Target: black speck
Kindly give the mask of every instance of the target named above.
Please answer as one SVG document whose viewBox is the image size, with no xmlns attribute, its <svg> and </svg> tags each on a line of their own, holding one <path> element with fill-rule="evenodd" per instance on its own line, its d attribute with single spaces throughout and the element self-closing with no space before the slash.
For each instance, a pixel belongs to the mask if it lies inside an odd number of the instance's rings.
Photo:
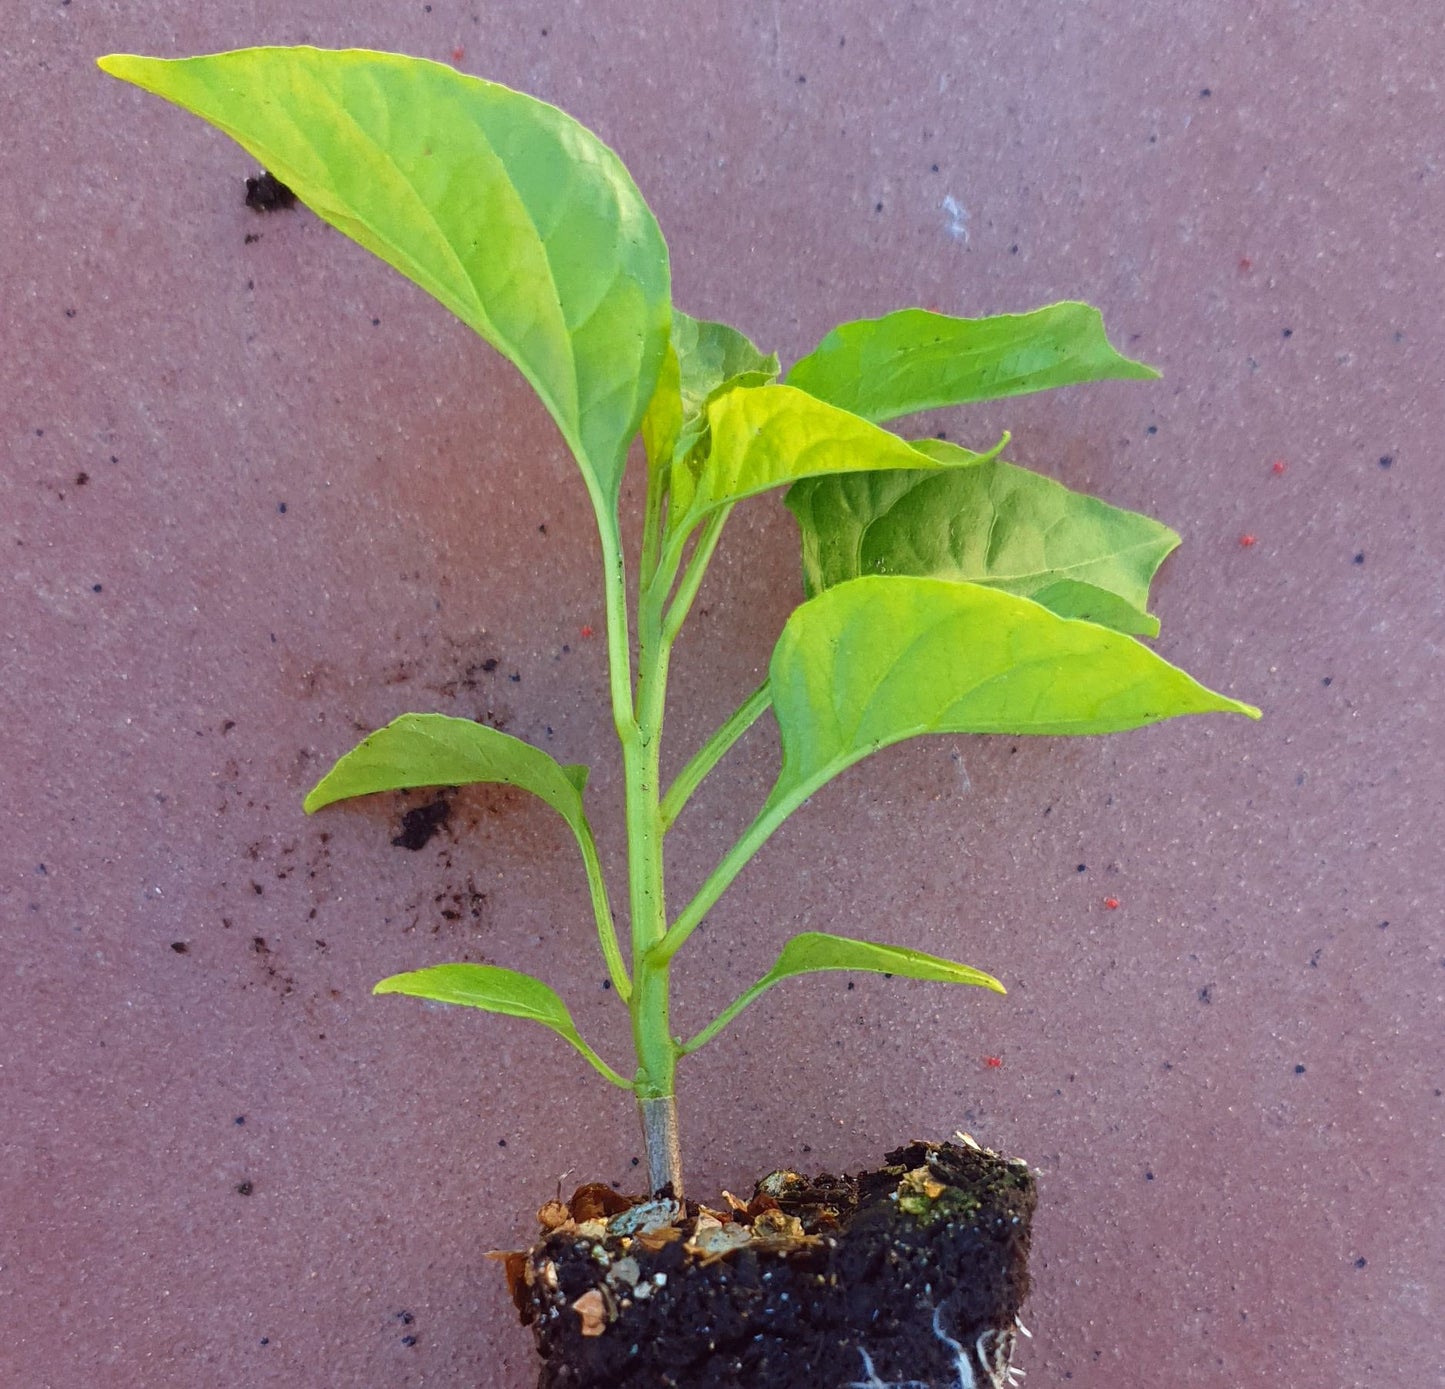
<svg viewBox="0 0 1445 1389">
<path fill-rule="evenodd" d="M 63 312 L 68 319 L 73 319 L 76 315 L 77 311 L 73 308 L 68 308 Z"/>
<path fill-rule="evenodd" d="M 636 1167 L 640 1165 L 640 1160 L 637 1156 L 633 1156 L 630 1160 L 630 1164 L 632 1167 Z"/>
<path fill-rule="evenodd" d="M 45 432 L 43 428 L 36 428 L 34 432 L 36 437 L 43 437 Z"/>
<path fill-rule="evenodd" d="M 1015 243 L 1010 246 L 1010 254 L 1017 254 L 1019 250 L 1019 247 L 1017 243 Z"/>
<path fill-rule="evenodd" d="M 88 472 L 82 471 L 76 475 L 74 482 L 76 486 L 82 486 L 87 485 L 90 479 Z"/>
<path fill-rule="evenodd" d="M 235 1190 L 237 1194 L 248 1197 L 253 1194 L 254 1188 L 253 1183 L 249 1180 L 244 1180 L 236 1185 Z"/>
<path fill-rule="evenodd" d="M 261 234 L 257 233 L 247 233 L 244 237 L 243 244 L 249 245 L 261 240 Z M 248 283 L 248 289 L 252 286 Z"/>
<path fill-rule="evenodd" d="M 1212 95 L 1212 89 L 1208 87 L 1200 88 L 1199 95 L 1201 99 L 1209 99 Z"/>
<path fill-rule="evenodd" d="M 545 38 L 549 36 L 549 30 L 547 27 L 543 27 L 540 31 L 541 36 Z"/>
<path fill-rule="evenodd" d="M 855 982 L 850 980 L 847 984 L 847 991 L 853 991 L 855 988 Z"/>
<path fill-rule="evenodd" d="M 504 1137 L 498 1140 L 497 1146 L 501 1148 L 507 1147 L 507 1142 Z"/>
<path fill-rule="evenodd" d="M 413 1347 L 417 1344 L 418 1339 L 415 1335 L 409 1334 L 401 1337 L 401 1342 L 404 1346 Z"/>
<path fill-rule="evenodd" d="M 806 78 L 803 74 L 799 74 L 796 80 L 797 84 L 802 85 L 806 83 Z"/>
<path fill-rule="evenodd" d="M 1332 685 L 1332 677 L 1330 676 L 1323 677 L 1321 682 L 1323 687 L 1328 687 Z"/>
<path fill-rule="evenodd" d="M 250 885 L 255 895 L 263 895 L 264 889 L 261 884 L 258 883 L 253 880 Z"/>
<path fill-rule="evenodd" d="M 1380 457 L 1378 461 L 1379 468 L 1386 469 L 1391 468 L 1395 460 L 1393 455 L 1386 455 Z"/>
<path fill-rule="evenodd" d="M 1081 874 L 1087 872 L 1087 864 L 1081 863 L 1076 866 L 1076 872 Z"/>
<path fill-rule="evenodd" d="M 1158 425 L 1151 424 L 1146 429 L 1146 434 L 1151 435 L 1156 435 L 1158 432 Z"/>
<path fill-rule="evenodd" d="M 269 1344 L 269 1337 L 261 1337 L 259 1341 L 259 1345 L 265 1346 Z"/>
<path fill-rule="evenodd" d="M 1367 1260 L 1365 1256 L 1358 1256 L 1354 1262 L 1354 1267 L 1361 1270 L 1367 1266 Z"/>
<path fill-rule="evenodd" d="M 514 671 L 507 676 L 512 683 L 520 683 L 521 679 L 520 673 Z"/>
<path fill-rule="evenodd" d="M 1383 920 L 1378 923 L 1378 928 L 1376 929 L 1384 930 L 1388 928 L 1391 923 L 1387 920 Z"/>
<path fill-rule="evenodd" d="M 269 948 L 265 936 L 253 936 L 252 945 L 253 952 L 260 954 L 264 954 L 269 953 Z"/>
<path fill-rule="evenodd" d="M 1294 1067 L 1294 1073 L 1297 1075 L 1301 1075 L 1306 1073 L 1306 1065 L 1297 1063 Z"/>
<path fill-rule="evenodd" d="M 103 590 L 103 585 L 99 583 L 96 583 L 91 586 L 91 591 L 94 593 L 101 593 Z"/>
<path fill-rule="evenodd" d="M 292 207 L 296 201 L 295 193 L 268 171 L 263 171 L 260 175 L 246 178 L 245 183 L 245 205 L 256 212 L 271 212 Z"/>
<path fill-rule="evenodd" d="M 801 1150 L 804 1153 L 811 1153 L 812 1149 L 810 1145 L 804 1144 Z"/>
<path fill-rule="evenodd" d="M 935 438 L 941 440 L 947 440 L 947 430 L 940 430 L 935 433 Z"/>
<path fill-rule="evenodd" d="M 937 163 L 933 163 L 930 167 L 930 171 L 935 174 L 940 172 L 940 167 Z"/>
<path fill-rule="evenodd" d="M 1365 561 L 1365 552 L 1359 551 L 1353 557 L 1353 563 L 1357 565 L 1363 565 Z"/>
<path fill-rule="evenodd" d="M 1290 339 L 1293 335 L 1293 330 L 1287 327 L 1281 330 L 1281 335 L 1283 339 Z"/>
<path fill-rule="evenodd" d="M 1212 984 L 1201 987 L 1198 992 L 1198 997 L 1201 1002 L 1207 1004 L 1212 1003 Z"/>
<path fill-rule="evenodd" d="M 189 953 L 189 946 L 187 942 L 183 941 L 175 941 L 171 943 L 170 947 L 173 952 L 183 955 Z"/>
<path fill-rule="evenodd" d="M 876 203 L 874 209 L 875 213 L 881 213 L 884 209 L 884 205 L 881 201 Z"/>
<path fill-rule="evenodd" d="M 237 1126 L 243 1126 L 246 1121 L 246 1115 L 239 1115 L 234 1118 L 234 1124 Z"/>
<path fill-rule="evenodd" d="M 499 662 L 497 658 L 488 658 L 481 663 L 481 669 L 485 672 L 489 673 L 493 672 L 497 669 Z"/>
<path fill-rule="evenodd" d="M 1155 1181 L 1155 1174 L 1151 1170 L 1146 1170 L 1145 1174 L 1145 1181 Z"/>
<path fill-rule="evenodd" d="M 613 987 L 610 979 L 604 979 L 601 986 L 603 990 L 609 990 Z"/>
<path fill-rule="evenodd" d="M 279 514 L 287 514 L 288 506 L 286 502 L 282 501 L 277 504 L 277 509 Z"/>
<path fill-rule="evenodd" d="M 396 1314 L 396 1318 L 404 1325 L 412 1325 L 415 1319 L 413 1314 L 406 1310 L 402 1310 Z"/>
<path fill-rule="evenodd" d="M 391 845 L 418 852 L 431 840 L 448 821 L 450 814 L 450 804 L 445 798 L 440 797 L 429 803 L 409 810 L 403 814 L 400 833 L 392 838 Z"/>
</svg>

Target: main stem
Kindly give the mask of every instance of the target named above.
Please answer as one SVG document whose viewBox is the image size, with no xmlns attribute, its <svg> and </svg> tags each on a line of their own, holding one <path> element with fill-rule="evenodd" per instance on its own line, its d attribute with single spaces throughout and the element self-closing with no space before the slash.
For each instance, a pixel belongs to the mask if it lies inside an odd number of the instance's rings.
<svg viewBox="0 0 1445 1389">
<path fill-rule="evenodd" d="M 650 1186 L 654 1192 L 670 1187 L 675 1198 L 683 1195 L 675 1091 L 675 1070 L 680 1049 L 669 1028 L 669 963 L 655 959 L 654 950 L 667 930 L 662 847 L 664 828 L 661 810 L 660 747 L 671 638 L 663 631 L 663 605 L 676 568 L 665 565 L 660 573 L 651 565 L 639 585 L 637 687 L 627 717 L 617 720 L 624 767 L 633 976 L 630 1010 L 638 1067 L 634 1083 L 644 1135 Z M 646 526 L 655 546 L 661 500 L 649 489 Z"/>
</svg>

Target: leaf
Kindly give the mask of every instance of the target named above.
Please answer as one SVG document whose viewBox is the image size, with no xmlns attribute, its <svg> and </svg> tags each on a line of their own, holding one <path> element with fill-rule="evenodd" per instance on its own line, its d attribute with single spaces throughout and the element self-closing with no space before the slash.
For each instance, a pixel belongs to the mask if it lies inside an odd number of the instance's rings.
<svg viewBox="0 0 1445 1389">
<path fill-rule="evenodd" d="M 452 1004 L 458 1004 L 537 1022 L 562 1036 L 606 1078 L 625 1089 L 632 1086 L 602 1060 L 582 1038 L 565 1004 L 554 990 L 532 976 L 500 967 L 456 962 L 390 976 L 374 986 L 373 994 L 401 994 Z"/>
<path fill-rule="evenodd" d="M 674 309 L 672 342 L 679 358 L 681 379 L 680 388 L 685 420 L 692 420 L 702 415 L 709 400 L 731 384 L 747 378 L 749 384 L 763 384 L 761 378 L 771 381 L 777 376 L 780 366 L 776 353 L 763 355 L 744 334 L 727 324 L 694 318 Z"/>
<path fill-rule="evenodd" d="M 804 932 L 789 940 L 765 978 L 774 983 L 788 977 L 808 973 L 833 970 L 860 971 L 891 974 L 914 979 L 981 986 L 1002 994 L 1006 992 L 1002 984 L 986 973 L 945 959 L 907 948 L 813 932 Z"/>
<path fill-rule="evenodd" d="M 671 356 L 643 426 L 648 455 L 654 467 L 679 461 L 695 448 L 708 430 L 707 407 L 712 399 L 738 386 L 760 386 L 774 381 L 780 369 L 776 354 L 763 355 L 742 332 L 726 324 L 696 319 L 674 308 L 672 317 Z"/>
<path fill-rule="evenodd" d="M 1082 302 L 1065 301 L 1024 314 L 962 319 L 913 307 L 875 319 L 848 322 L 831 330 L 814 351 L 792 366 L 785 382 L 875 422 L 938 407 L 1020 395 L 1100 379 L 1157 379 L 1159 372 L 1120 355 L 1107 342 L 1100 311 Z"/>
<path fill-rule="evenodd" d="M 766 990 L 783 979 L 809 973 L 829 971 L 871 972 L 922 980 L 979 986 L 1002 994 L 1006 991 L 1000 982 L 984 972 L 913 949 L 807 931 L 788 940 L 771 968 L 761 979 L 725 1009 L 710 1025 L 683 1045 L 684 1052 L 694 1051 L 713 1038 Z"/>
<path fill-rule="evenodd" d="M 344 754 L 303 800 L 303 809 L 309 814 L 335 802 L 372 793 L 425 786 L 455 786 L 473 783 L 500 783 L 518 787 L 539 797 L 565 818 L 582 853 L 601 948 L 615 987 L 625 1001 L 631 993 L 616 935 L 594 837 L 582 804 L 589 771 L 584 765 L 561 765 L 543 750 L 503 732 L 466 719 L 434 714 L 403 714 Z"/>
<path fill-rule="evenodd" d="M 595 497 L 615 507 L 629 443 L 651 398 L 667 341 L 670 309 L 668 252 L 654 218 L 618 157 L 575 120 L 541 101 L 429 61 L 361 50 L 330 51 L 304 48 L 255 48 L 177 61 L 116 54 L 99 60 L 104 70 L 188 109 L 230 135 L 323 218 L 420 285 L 518 366 L 542 398 L 576 456 Z"/>
<path fill-rule="evenodd" d="M 1159 623 L 1147 613 L 1150 584 L 1161 562 L 1180 542 L 1175 532 L 1146 516 L 1116 508 L 1027 469 L 995 459 L 986 460 L 950 444 L 927 439 L 912 446 L 937 462 L 954 462 L 947 470 L 874 472 L 807 479 L 794 484 L 786 499 L 802 530 L 804 579 L 809 595 L 863 574 L 901 574 L 981 583 L 1036 600 L 1062 616 L 1086 618 L 1126 632 L 1155 636 Z"/>
<path fill-rule="evenodd" d="M 838 772 L 881 747 L 921 734 L 951 732 L 1057 735 L 1114 732 L 1185 714 L 1224 711 L 1259 717 L 1259 710 L 1209 690 L 1131 638 L 1091 623 L 1060 618 L 1034 602 L 984 586 L 928 578 L 861 577 L 830 588 L 794 610 L 771 656 L 770 682 L 783 748 L 783 767 L 759 819 L 772 823 Z"/>
<path fill-rule="evenodd" d="M 589 769 L 580 765 L 562 766 L 543 750 L 503 732 L 465 719 L 440 714 L 403 714 L 344 754 L 306 797 L 302 807 L 308 814 L 338 801 L 383 791 L 429 786 L 457 786 L 476 782 L 505 783 L 534 793 L 558 811 L 574 829 L 587 825 L 582 802 Z"/>
<path fill-rule="evenodd" d="M 920 454 L 895 435 L 787 385 L 733 388 L 715 399 L 707 408 L 712 446 L 705 457 L 689 459 L 674 469 L 669 530 L 688 531 L 710 511 L 757 493 L 813 475 L 884 469 L 919 469 Z M 938 467 L 951 466 L 952 459 L 934 463 Z"/>
</svg>

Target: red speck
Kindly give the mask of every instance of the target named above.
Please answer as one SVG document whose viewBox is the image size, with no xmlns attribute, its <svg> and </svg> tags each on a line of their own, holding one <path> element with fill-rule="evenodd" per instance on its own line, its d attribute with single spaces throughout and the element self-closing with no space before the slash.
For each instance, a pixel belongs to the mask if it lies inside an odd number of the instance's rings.
<svg viewBox="0 0 1445 1389">
<path fill-rule="evenodd" d="M 460 46 L 453 48 L 451 56 L 454 63 L 460 63 L 464 57 L 464 48 Z"/>
<path fill-rule="evenodd" d="M 1118 908 L 1120 904 L 1119 899 L 1111 896 L 1104 899 L 1103 905 L 1109 910 L 1113 910 Z"/>
<path fill-rule="evenodd" d="M 594 629 L 589 625 L 583 625 L 580 629 L 580 634 L 582 638 L 589 639 L 593 637 L 594 633 Z"/>
<path fill-rule="evenodd" d="M 1286 462 L 1282 459 L 1276 459 L 1272 465 L 1272 471 L 1274 475 L 1281 475 L 1285 473 L 1287 466 Z"/>
<path fill-rule="evenodd" d="M 1252 534 L 1246 533 L 1239 536 L 1239 542 L 1240 546 L 1246 548 L 1251 547 L 1256 544 L 1257 537 Z"/>
<path fill-rule="evenodd" d="M 1252 270 L 1253 266 L 1251 258 L 1245 256 L 1240 258 L 1238 265 L 1239 273 L 1246 274 Z"/>
<path fill-rule="evenodd" d="M 985 1066 L 991 1069 L 1001 1068 L 1003 1065 L 1003 1059 L 998 1056 L 987 1056 L 983 1058 Z"/>
</svg>

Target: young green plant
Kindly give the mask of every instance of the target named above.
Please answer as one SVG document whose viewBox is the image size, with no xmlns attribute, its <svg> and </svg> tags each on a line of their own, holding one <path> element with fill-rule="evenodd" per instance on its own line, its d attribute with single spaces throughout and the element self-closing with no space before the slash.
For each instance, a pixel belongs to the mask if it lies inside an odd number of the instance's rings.
<svg viewBox="0 0 1445 1389">
<path fill-rule="evenodd" d="M 601 540 L 611 707 L 624 770 L 629 952 L 624 952 L 584 802 L 588 772 L 494 728 L 441 714 L 405 714 L 345 754 L 305 799 L 308 812 L 347 798 L 403 788 L 500 781 L 533 792 L 566 820 L 581 852 L 599 944 L 616 994 L 630 1010 L 636 1064 L 617 1069 L 585 1042 L 560 996 L 542 981 L 497 965 L 441 964 L 389 977 L 375 987 L 533 1020 L 555 1031 L 640 1104 L 652 1187 L 682 1189 L 675 1102 L 675 1068 L 768 988 L 792 976 L 827 970 L 865 971 L 1003 990 L 988 973 L 904 947 L 808 931 L 789 940 L 768 972 L 689 1040 L 672 1033 L 669 993 L 673 960 L 744 866 L 795 809 L 838 773 L 881 747 L 924 733 L 1090 734 L 1125 730 L 1187 713 L 1259 711 L 1205 688 L 1137 640 L 1159 630 L 1147 607 L 1151 578 L 1179 538 L 1162 524 L 1071 491 L 1000 457 L 1007 438 L 982 455 L 938 440 L 906 441 L 880 424 L 924 410 L 1107 379 L 1150 379 L 1158 373 L 1113 351 L 1096 309 L 1066 301 L 1023 314 L 968 320 L 914 308 L 838 326 L 786 373 L 733 327 L 692 318 L 671 305 L 668 251 L 653 215 L 615 153 L 552 105 L 434 63 L 374 51 L 258 48 L 175 61 L 115 54 L 100 61 L 105 71 L 173 101 L 227 132 L 321 217 L 424 288 L 518 367 L 546 406 L 579 467 Z M 735 505 L 783 487 L 802 534 L 805 599 L 785 622 L 764 679 L 664 789 L 660 757 L 670 656 Z M 781 766 L 770 794 L 691 899 L 668 915 L 663 845 L 697 786 L 752 724 L 770 710 L 781 741 Z M 640 431 L 647 461 L 645 517 L 631 608 L 618 502 L 631 442 Z"/>
</svg>

